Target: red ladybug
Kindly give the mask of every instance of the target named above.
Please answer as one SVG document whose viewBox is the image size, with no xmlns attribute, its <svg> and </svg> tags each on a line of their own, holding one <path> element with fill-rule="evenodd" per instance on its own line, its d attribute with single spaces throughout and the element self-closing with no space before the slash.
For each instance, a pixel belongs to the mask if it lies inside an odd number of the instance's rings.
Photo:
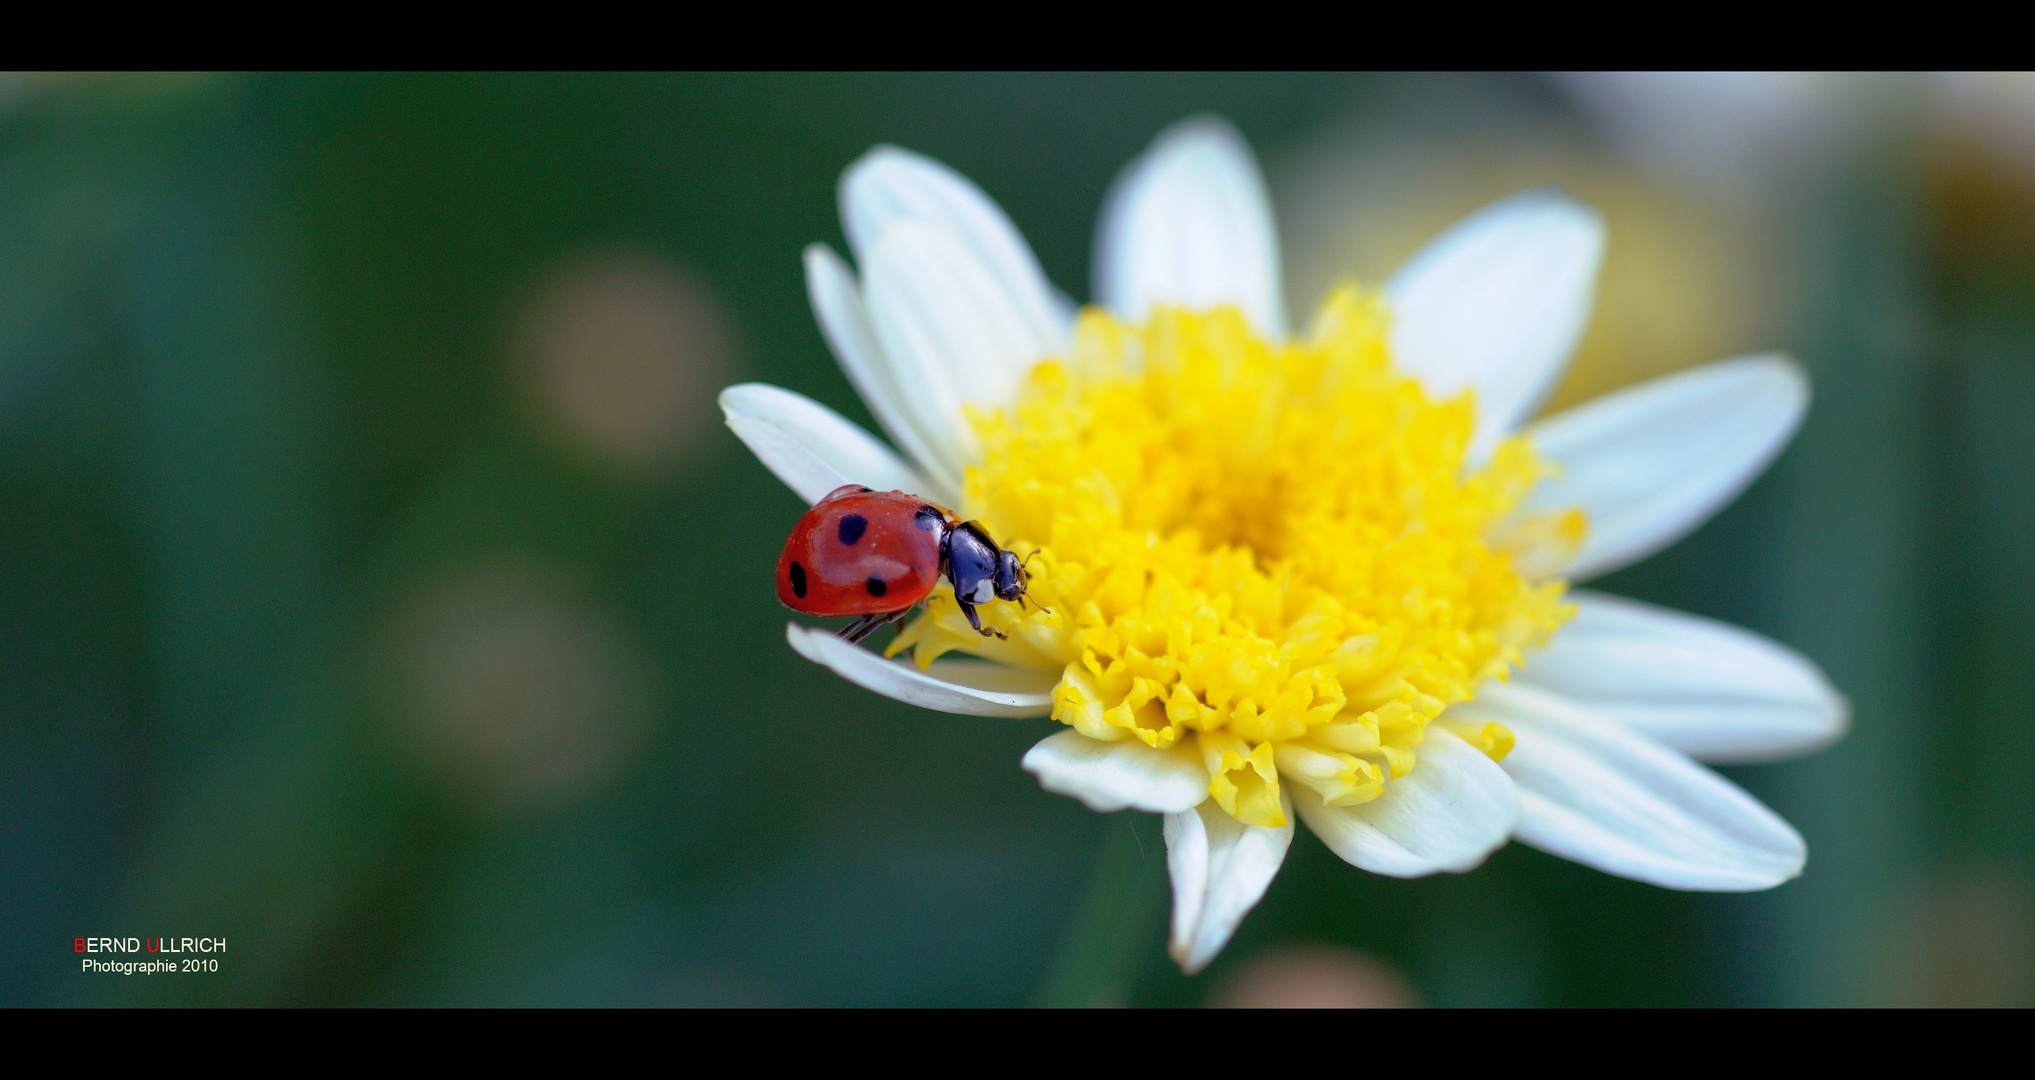
<svg viewBox="0 0 2035 1080">
<path fill-rule="evenodd" d="M 1002 632 L 982 627 L 976 608 L 994 598 L 1013 602 L 1025 597 L 1028 583 L 1025 565 L 1011 552 L 1001 549 L 979 522 L 959 522 L 954 514 L 926 500 L 899 491 L 883 492 L 848 484 L 829 493 L 795 524 L 777 563 L 776 577 L 779 600 L 795 611 L 818 616 L 859 616 L 839 633 L 849 641 L 858 641 L 884 623 L 897 621 L 931 592 L 943 574 L 951 581 L 961 610 L 978 633 L 1003 637 Z"/>
</svg>

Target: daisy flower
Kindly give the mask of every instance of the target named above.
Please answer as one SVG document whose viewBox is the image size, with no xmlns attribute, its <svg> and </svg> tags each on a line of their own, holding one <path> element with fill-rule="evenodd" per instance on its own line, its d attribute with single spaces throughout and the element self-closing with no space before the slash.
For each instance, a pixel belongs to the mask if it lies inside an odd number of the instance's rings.
<svg viewBox="0 0 2035 1080">
<path fill-rule="evenodd" d="M 810 503 L 846 483 L 918 494 L 982 522 L 1007 549 L 1031 553 L 1030 606 L 992 600 L 980 614 L 1001 637 L 976 633 L 944 582 L 881 655 L 823 630 L 788 625 L 791 647 L 863 688 L 921 707 L 974 716 L 1050 717 L 1061 725 L 1022 759 L 1044 787 L 1104 812 L 1129 808 L 1165 815 L 1173 958 L 1190 974 L 1213 960 L 1280 868 L 1298 819 L 1352 866 L 1398 878 L 1470 870 L 1510 839 L 1625 877 L 1683 890 L 1764 890 L 1802 872 L 1805 842 L 1783 819 L 1699 762 L 1762 762 L 1818 749 L 1844 733 L 1848 706 L 1810 661 L 1742 628 L 1570 586 L 1668 546 L 1732 500 L 1792 437 L 1809 400 L 1804 372 L 1784 356 L 1752 355 L 1684 371 L 1533 421 L 1587 324 L 1605 232 L 1596 213 L 1555 192 L 1531 191 L 1483 208 L 1433 241 L 1378 291 L 1344 283 L 1299 334 L 1288 333 L 1272 209 L 1254 156 L 1231 127 L 1205 117 L 1176 125 L 1124 171 L 1107 200 L 1094 249 L 1094 306 L 1079 309 L 1048 283 L 1020 232 L 986 194 L 941 163 L 892 147 L 877 147 L 844 174 L 840 208 L 856 267 L 820 244 L 805 251 L 810 301 L 829 345 L 891 444 L 796 392 L 754 383 L 722 392 L 726 421 L 768 468 Z"/>
</svg>

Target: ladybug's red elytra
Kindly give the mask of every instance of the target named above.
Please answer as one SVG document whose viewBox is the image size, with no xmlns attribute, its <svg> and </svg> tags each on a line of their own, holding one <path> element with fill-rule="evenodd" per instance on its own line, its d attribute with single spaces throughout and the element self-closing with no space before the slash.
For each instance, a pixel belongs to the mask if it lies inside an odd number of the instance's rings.
<svg viewBox="0 0 2035 1080">
<path fill-rule="evenodd" d="M 880 492 L 858 485 L 845 485 L 827 494 L 795 524 L 777 563 L 776 580 L 779 599 L 794 611 L 819 616 L 858 616 L 840 635 L 857 642 L 883 624 L 897 621 L 931 593 L 941 575 L 951 580 L 960 609 L 979 634 L 1003 637 L 1002 631 L 983 628 L 976 608 L 994 598 L 1017 602 L 1026 596 L 1028 581 L 1024 562 L 1000 547 L 978 522 L 962 522 L 951 512 L 927 500 L 900 491 Z"/>
</svg>

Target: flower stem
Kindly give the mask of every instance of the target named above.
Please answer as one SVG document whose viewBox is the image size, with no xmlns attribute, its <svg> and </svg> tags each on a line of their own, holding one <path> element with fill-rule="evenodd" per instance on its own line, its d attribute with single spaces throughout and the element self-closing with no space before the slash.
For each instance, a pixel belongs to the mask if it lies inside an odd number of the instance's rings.
<svg viewBox="0 0 2035 1080">
<path fill-rule="evenodd" d="M 1146 955 L 1163 944 L 1166 872 L 1164 843 L 1158 816 L 1124 811 L 1106 818 L 1088 884 L 1032 1002 L 1037 1007 L 1056 1008 L 1121 1006 L 1127 1003 L 1135 972 Z"/>
</svg>

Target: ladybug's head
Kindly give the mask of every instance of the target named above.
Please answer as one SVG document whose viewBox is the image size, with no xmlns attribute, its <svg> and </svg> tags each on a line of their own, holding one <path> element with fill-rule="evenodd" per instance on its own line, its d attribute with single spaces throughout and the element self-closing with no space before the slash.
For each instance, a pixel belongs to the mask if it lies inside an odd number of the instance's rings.
<svg viewBox="0 0 2035 1080">
<path fill-rule="evenodd" d="M 1008 601 L 1015 601 L 1024 596 L 1028 586 L 1028 577 L 1024 563 L 1011 551 L 1002 549 L 999 553 L 994 580 L 994 592 L 998 598 Z"/>
</svg>

